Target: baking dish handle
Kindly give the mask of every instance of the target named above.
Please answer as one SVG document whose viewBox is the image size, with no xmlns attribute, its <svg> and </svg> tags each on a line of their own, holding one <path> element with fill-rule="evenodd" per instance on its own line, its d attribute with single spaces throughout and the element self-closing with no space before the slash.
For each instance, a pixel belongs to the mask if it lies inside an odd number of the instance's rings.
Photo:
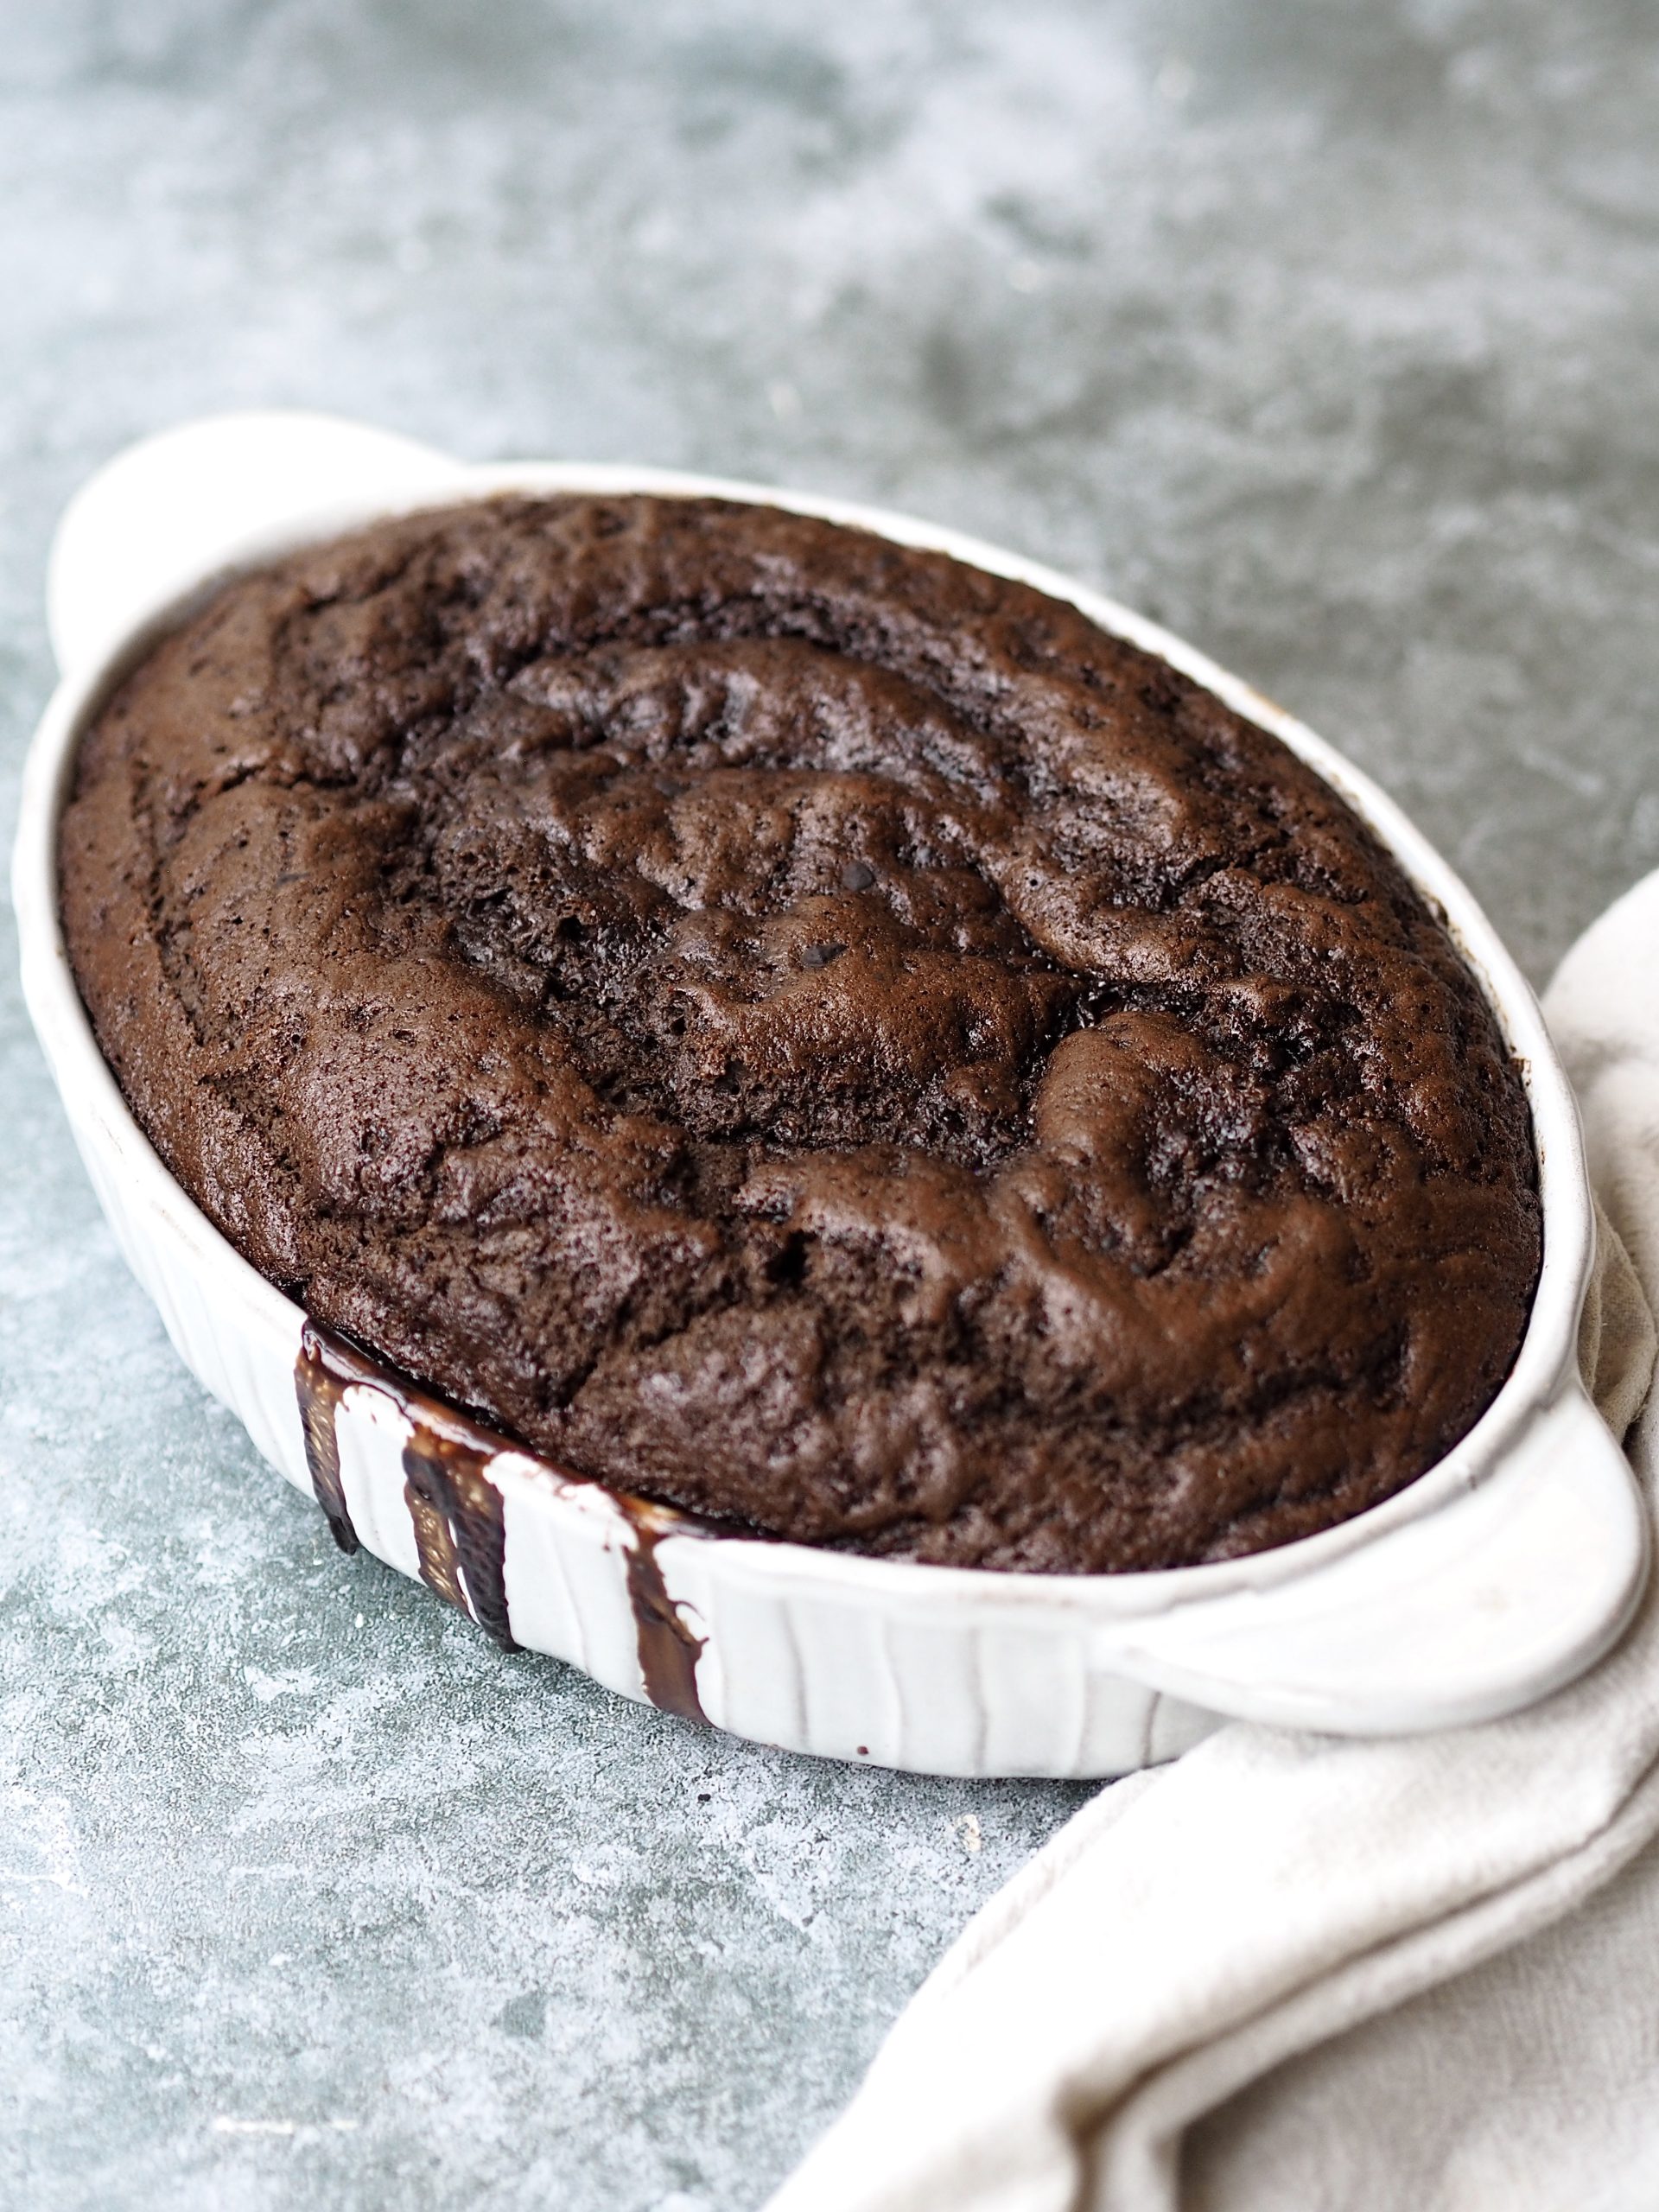
<svg viewBox="0 0 1659 2212">
<path fill-rule="evenodd" d="M 194 580 L 241 557 L 276 550 L 283 527 L 327 507 L 346 528 L 357 516 L 442 488 L 464 473 L 461 464 L 412 440 L 329 416 L 271 410 L 222 415 L 188 423 L 130 445 L 99 470 L 72 499 L 59 524 L 49 558 L 47 590 L 48 628 L 60 672 L 69 677 L 89 666 Z"/>
<path fill-rule="evenodd" d="M 1488 1719 L 1521 1708 L 1576 1677 L 1611 1646 L 1632 1617 L 1648 1577 L 1649 1514 L 1630 1465 L 1575 1374 L 1554 1401 L 1541 1407 L 1489 1478 L 1433 1511 L 1297 1578 L 1194 1601 L 1154 1620 L 1119 1627 L 1103 1637 L 1100 1658 L 1141 1681 L 1227 1715 L 1350 1735 L 1405 1734 Z"/>
</svg>

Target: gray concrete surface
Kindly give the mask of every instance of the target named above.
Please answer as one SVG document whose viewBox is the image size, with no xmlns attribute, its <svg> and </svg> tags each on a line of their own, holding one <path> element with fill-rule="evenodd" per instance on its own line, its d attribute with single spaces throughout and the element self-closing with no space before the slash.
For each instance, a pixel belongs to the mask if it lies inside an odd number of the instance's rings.
<svg viewBox="0 0 1659 2212">
<path fill-rule="evenodd" d="M 655 459 L 887 499 L 999 537 L 1106 583 L 1291 703 L 1382 778 L 1460 865 L 1536 976 L 1609 898 L 1658 861 L 1659 43 L 1642 0 L 693 0 L 618 9 L 597 0 L 0 0 L 0 725 L 7 838 L 22 748 L 50 683 L 39 582 L 53 516 L 84 472 L 134 434 L 226 404 L 301 403 L 373 417 L 480 457 L 517 452 Z M 625 1706 L 550 1664 L 502 1659 L 418 1592 L 332 1544 L 180 1370 L 104 1231 L 22 1016 L 7 947 L 0 976 L 0 2202 L 42 2212 L 479 2207 L 696 2212 L 753 2206 L 849 2090 L 888 2020 L 963 1920 L 1079 1800 L 1076 1790 L 904 1781 L 761 1753 Z"/>
</svg>

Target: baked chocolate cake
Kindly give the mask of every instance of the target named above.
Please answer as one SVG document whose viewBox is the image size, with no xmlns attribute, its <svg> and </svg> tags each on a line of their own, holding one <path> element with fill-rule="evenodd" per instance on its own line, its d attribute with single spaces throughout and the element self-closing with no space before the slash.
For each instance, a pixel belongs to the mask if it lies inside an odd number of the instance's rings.
<svg viewBox="0 0 1659 2212">
<path fill-rule="evenodd" d="M 1284 747 L 1166 666 L 1032 588 L 818 519 L 701 499 L 506 499 L 387 523 L 231 583 L 128 677 L 87 736 L 61 833 L 63 912 L 79 986 L 130 1106 L 181 1184 L 251 1262 L 317 1317 L 509 1434 L 591 1477 L 774 1535 L 931 1561 L 1048 1572 L 1166 1567 L 1279 1545 L 1384 1499 L 1446 1453 L 1494 1396 L 1519 1347 L 1541 1257 L 1528 1105 L 1484 998 L 1437 919 L 1352 811 Z"/>
</svg>

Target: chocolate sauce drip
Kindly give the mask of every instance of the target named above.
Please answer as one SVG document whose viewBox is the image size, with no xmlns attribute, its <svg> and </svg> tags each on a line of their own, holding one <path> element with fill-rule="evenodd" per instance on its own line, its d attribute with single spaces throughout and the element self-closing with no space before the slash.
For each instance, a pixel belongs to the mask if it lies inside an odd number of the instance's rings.
<svg viewBox="0 0 1659 2212">
<path fill-rule="evenodd" d="M 519 1649 L 512 1636 L 505 1583 L 505 1517 L 503 1496 L 485 1471 L 495 1447 L 476 1446 L 416 1419 L 404 1452 L 406 1497 L 416 1535 L 422 1578 L 435 1592 L 468 1614 L 505 1650 Z"/>
<path fill-rule="evenodd" d="M 403 1457 L 406 1501 L 416 1543 L 422 1580 L 435 1593 L 471 1618 L 505 1649 L 515 1649 L 505 1586 L 505 1518 L 502 1495 L 487 1474 L 489 1461 L 499 1452 L 521 1449 L 438 1399 L 308 1317 L 295 1377 L 314 1490 L 341 1548 L 359 1547 L 340 1485 L 336 1414 L 346 1389 L 368 1387 L 391 1399 L 411 1425 Z M 696 1685 L 696 1663 L 706 1640 L 692 1633 L 665 1585 L 655 1552 L 664 1535 L 715 1535 L 712 1526 L 626 1494 L 611 1493 L 632 1529 L 625 1572 L 645 1692 L 658 1709 L 706 1723 Z M 589 1479 L 556 1467 L 564 1480 Z"/>
<path fill-rule="evenodd" d="M 359 1540 L 346 1504 L 341 1480 L 336 1420 L 340 1402 L 346 1386 L 360 1378 L 334 1361 L 332 1355 L 334 1343 L 308 1318 L 302 1326 L 301 1349 L 296 1367 L 296 1389 L 302 1426 L 307 1461 L 315 1495 L 340 1550 L 349 1554 L 359 1549 Z"/>
<path fill-rule="evenodd" d="M 505 1588 L 505 1522 L 502 1496 L 485 1471 L 496 1452 L 514 1448 L 428 1395 L 308 1317 L 303 1325 L 296 1384 L 314 1491 L 343 1551 L 355 1551 L 359 1544 L 340 1483 L 337 1421 L 338 1407 L 347 1387 L 371 1387 L 391 1399 L 410 1423 L 411 1433 L 404 1452 L 405 1495 L 416 1537 L 422 1580 L 436 1593 L 475 1620 L 503 1648 L 514 1650 Z"/>
<path fill-rule="evenodd" d="M 652 1524 L 639 1503 L 624 1496 L 618 1498 L 632 1526 L 633 1540 L 626 1556 L 626 1585 L 636 1625 L 639 1657 L 648 1697 L 658 1708 L 697 1722 L 708 1723 L 696 1686 L 696 1664 L 706 1639 L 693 1635 L 668 1592 L 656 1554 L 662 1535 L 680 1531 Z"/>
<path fill-rule="evenodd" d="M 405 1474 L 404 1499 L 416 1541 L 420 1577 L 428 1588 L 461 1612 L 470 1614 L 470 1608 L 459 1574 L 459 1564 L 446 1506 L 438 1494 L 439 1483 L 412 1440 L 403 1454 Z"/>
</svg>

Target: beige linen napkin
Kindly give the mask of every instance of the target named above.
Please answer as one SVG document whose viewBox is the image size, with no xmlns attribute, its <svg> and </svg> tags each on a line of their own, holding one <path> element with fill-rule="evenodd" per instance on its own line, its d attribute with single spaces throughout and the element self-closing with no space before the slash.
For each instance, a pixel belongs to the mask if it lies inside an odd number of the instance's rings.
<svg viewBox="0 0 1659 2212">
<path fill-rule="evenodd" d="M 1637 1859 L 1659 1830 L 1659 1584 L 1619 1647 L 1587 1677 L 1527 1713 L 1486 1726 L 1394 1742 L 1354 1742 L 1233 1723 L 1168 1768 L 1116 1783 L 1091 1802 L 970 1923 L 896 2024 L 851 2106 L 772 2202 L 777 2212 L 1166 2212 L 1177 2203 L 1285 2208 L 1647 2206 L 1659 2203 L 1659 2164 L 1649 2170 L 1648 2196 L 1619 2196 L 1611 2167 L 1631 2162 L 1632 2038 L 1659 2073 L 1659 1848 Z M 1656 1345 L 1643 1284 L 1659 1304 L 1659 874 L 1620 900 L 1567 957 L 1546 1004 L 1579 1092 L 1605 1221 L 1581 1349 L 1598 1401 L 1652 1493 L 1659 1420 L 1647 1399 Z M 1617 1998 L 1592 1974 L 1611 1948 Z"/>
</svg>

